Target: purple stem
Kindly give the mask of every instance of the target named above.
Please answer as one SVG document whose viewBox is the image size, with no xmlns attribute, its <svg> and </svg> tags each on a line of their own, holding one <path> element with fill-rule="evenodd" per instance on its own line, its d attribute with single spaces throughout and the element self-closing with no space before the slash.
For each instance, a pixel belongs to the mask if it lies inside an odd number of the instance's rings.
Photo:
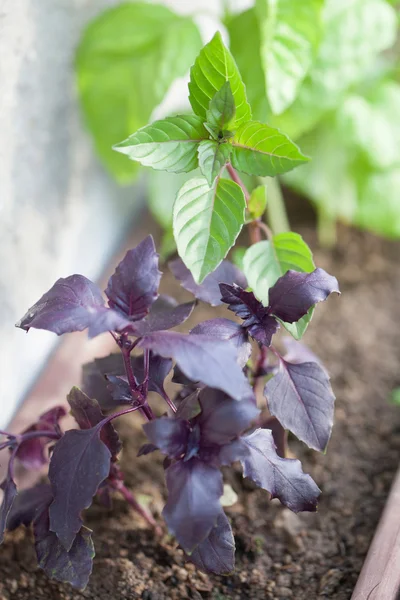
<svg viewBox="0 0 400 600">
<path fill-rule="evenodd" d="M 145 519 L 145 521 L 153 527 L 158 535 L 162 535 L 162 531 L 156 522 L 151 513 L 147 510 L 140 504 L 137 501 L 131 492 L 126 487 L 123 482 L 114 482 L 113 487 L 118 491 L 119 491 L 124 498 L 133 509 Z"/>
<path fill-rule="evenodd" d="M 148 390 L 149 375 L 150 361 L 150 350 L 145 348 L 143 358 L 144 356 L 144 378 L 142 384 L 144 391 L 144 393 L 147 398 Z"/>
<path fill-rule="evenodd" d="M 163 398 L 166 402 L 172 411 L 175 413 L 177 412 L 177 408 L 174 403 L 169 397 L 165 391 L 163 389 L 161 394 Z"/>
</svg>

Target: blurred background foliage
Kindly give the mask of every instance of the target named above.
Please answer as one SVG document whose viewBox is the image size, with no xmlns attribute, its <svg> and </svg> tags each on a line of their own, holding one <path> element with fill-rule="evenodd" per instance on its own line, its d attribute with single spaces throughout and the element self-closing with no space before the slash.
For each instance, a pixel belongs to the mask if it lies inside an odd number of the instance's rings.
<svg viewBox="0 0 400 600">
<path fill-rule="evenodd" d="M 393 0 L 255 0 L 254 6 L 236 14 L 227 1 L 221 27 L 227 32 L 231 50 L 242 74 L 254 113 L 253 118 L 279 128 L 296 142 L 313 160 L 282 177 L 282 183 L 309 198 L 316 208 L 321 242 L 334 243 L 336 221 L 342 221 L 390 238 L 400 238 L 400 162 L 399 3 Z M 179 15 L 162 5 L 131 1 L 106 11 L 89 25 L 82 37 L 76 56 L 76 69 L 79 97 L 84 117 L 99 156 L 109 173 L 121 184 L 128 184 L 138 176 L 139 167 L 126 157 L 113 151 L 112 145 L 123 140 L 148 122 L 175 80 L 187 73 L 202 45 L 200 33 L 192 17 Z M 189 176 L 152 171 L 148 175 L 148 195 L 151 212 L 165 231 L 163 253 L 173 252 L 174 244 L 171 232 L 172 206 L 177 191 Z M 267 184 L 270 223 L 277 234 L 287 228 L 279 187 L 270 180 Z M 255 179 L 246 182 L 252 189 L 261 183 Z M 181 112 L 188 112 L 188 105 L 181 104 Z"/>
</svg>

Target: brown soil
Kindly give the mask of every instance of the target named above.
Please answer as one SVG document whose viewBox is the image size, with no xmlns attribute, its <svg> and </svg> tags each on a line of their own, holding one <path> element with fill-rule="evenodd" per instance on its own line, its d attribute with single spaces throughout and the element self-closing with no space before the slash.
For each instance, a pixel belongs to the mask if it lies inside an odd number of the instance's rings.
<svg viewBox="0 0 400 600">
<path fill-rule="evenodd" d="M 322 490 L 318 513 L 295 515 L 274 502 L 270 503 L 265 492 L 256 489 L 236 473 L 230 477 L 240 501 L 226 511 L 232 520 L 237 546 L 235 574 L 228 577 L 209 576 L 195 571 L 169 536 L 159 540 L 121 500 L 116 499 L 113 513 L 96 504 L 87 513 L 87 525 L 93 529 L 96 552 L 93 575 L 85 592 L 76 592 L 68 586 L 52 582 L 37 568 L 29 532 L 21 529 L 9 535 L 0 550 L 0 600 L 79 600 L 120 600 L 141 598 L 145 600 L 196 599 L 282 599 L 313 600 L 317 598 L 349 599 L 397 468 L 400 448 L 400 409 L 389 405 L 388 398 L 391 389 L 400 384 L 400 346 L 398 332 L 400 317 L 400 246 L 343 228 L 339 236 L 340 242 L 333 254 L 316 251 L 317 263 L 336 275 L 341 283 L 342 296 L 319 307 L 305 340 L 328 366 L 337 397 L 335 426 L 326 456 L 313 452 L 294 439 L 290 440 L 291 450 L 302 460 L 304 470 L 312 475 Z M 129 487 L 139 495 L 150 497 L 150 506 L 157 517 L 161 512 L 165 492 L 161 460 L 153 455 L 136 460 L 135 454 L 143 439 L 137 419 L 121 422 L 120 431 L 125 443 L 122 461 Z M 312 231 L 303 228 L 302 234 L 313 246 Z M 198 309 L 196 320 L 203 318 L 206 307 Z M 173 289 L 173 294 L 185 297 L 185 291 Z"/>
</svg>

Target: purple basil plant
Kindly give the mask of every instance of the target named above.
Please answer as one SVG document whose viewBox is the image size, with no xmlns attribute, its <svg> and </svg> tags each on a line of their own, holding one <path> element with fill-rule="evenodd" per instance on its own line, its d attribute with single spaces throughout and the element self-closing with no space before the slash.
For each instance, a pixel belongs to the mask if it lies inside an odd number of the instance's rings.
<svg viewBox="0 0 400 600">
<path fill-rule="evenodd" d="M 112 421 L 127 413 L 139 413 L 147 440 L 137 454 L 163 453 L 167 493 L 163 515 L 167 528 L 175 537 L 188 557 L 199 569 L 222 575 L 234 569 L 234 539 L 230 523 L 222 507 L 223 468 L 240 462 L 244 475 L 292 511 L 315 511 L 320 491 L 298 460 L 286 458 L 288 430 L 315 451 L 325 451 L 332 430 L 334 399 L 327 372 L 312 352 L 293 339 L 283 354 L 271 343 L 281 326 L 299 340 L 309 324 L 316 304 L 339 292 L 337 280 L 315 265 L 309 248 L 297 233 L 273 234 L 261 219 L 266 207 L 265 185 L 248 192 L 239 175 L 240 171 L 254 177 L 276 176 L 308 160 L 285 134 L 253 119 L 238 68 L 218 32 L 198 56 L 190 74 L 189 99 L 195 114 L 172 117 L 147 125 L 114 148 L 144 165 L 173 172 L 186 172 L 199 168 L 203 176 L 189 179 L 178 192 L 173 212 L 174 235 L 179 257 L 169 264 L 172 274 L 195 299 L 183 305 L 158 292 L 161 277 L 159 258 L 151 235 L 127 253 L 109 280 L 104 296 L 95 284 L 80 274 L 61 279 L 33 305 L 17 324 L 22 330 L 43 329 L 60 335 L 87 329 L 90 338 L 108 332 L 114 339 L 118 352 L 84 365 L 81 389 L 74 387 L 66 399 L 78 427 L 64 431 L 61 422 L 66 412 L 62 405 L 49 411 L 19 435 L 0 430 L 0 451 L 9 452 L 7 475 L 0 486 L 4 494 L 0 508 L 0 544 L 5 531 L 32 524 L 38 561 L 48 576 L 84 589 L 92 571 L 94 548 L 90 531 L 83 523 L 82 514 L 96 498 L 108 506 L 114 493 L 119 494 L 160 534 L 163 526 L 135 498 L 125 484 L 119 461 L 122 445 Z M 226 318 L 216 318 L 197 324 L 188 334 L 170 331 L 190 317 L 198 301 L 227 308 Z M 29 470 L 48 466 L 48 480 L 31 489 L 18 491 L 14 480 L 16 460 Z M 249 226 L 251 244 L 243 257 L 243 271 L 225 259 L 244 225 Z M 166 406 L 160 415 L 148 393 L 160 395 Z M 165 382 L 169 375 L 180 388 L 173 398 Z"/>
<path fill-rule="evenodd" d="M 200 284 L 196 284 L 180 258 L 169 264 L 174 274 L 195 297 L 215 305 L 225 303 L 242 321 L 219 318 L 200 323 L 187 334 L 168 331 L 188 319 L 196 302 L 178 305 L 173 299 L 157 294 L 161 275 L 153 239 L 149 236 L 127 254 L 109 281 L 106 291 L 108 307 L 96 285 L 79 274 L 59 280 L 28 312 L 17 325 L 27 331 L 32 327 L 61 334 L 87 329 L 91 337 L 109 330 L 120 351 L 83 367 L 83 390 L 74 387 L 66 399 L 79 428 L 63 432 L 59 424 L 66 411 L 58 406 L 38 418 L 37 422 L 18 436 L 2 432 L 6 438 L 0 448 L 11 452 L 7 475 L 1 486 L 4 496 L 0 511 L 0 536 L 21 524 L 33 526 L 38 563 L 49 576 L 84 588 L 91 572 L 94 553 L 91 532 L 83 525 L 81 512 L 89 507 L 97 494 L 101 501 L 117 491 L 155 527 L 154 517 L 138 504 L 126 486 L 117 461 L 122 445 L 111 421 L 120 416 L 137 410 L 146 421 L 143 427 L 149 442 L 139 450 L 139 456 L 158 450 L 167 457 L 164 463 L 168 496 L 163 513 L 169 532 L 173 533 L 191 561 L 200 568 L 214 573 L 229 573 L 234 568 L 234 539 L 229 521 L 222 508 L 223 481 L 221 467 L 240 461 L 245 476 L 293 511 L 316 511 L 319 489 L 310 476 L 303 473 L 300 461 L 279 456 L 271 429 L 260 427 L 260 413 L 254 393 L 254 383 L 261 375 L 248 367 L 252 340 L 278 360 L 272 370 L 277 372 L 264 386 L 269 410 L 281 425 L 316 450 L 325 450 L 331 430 L 334 398 L 325 369 L 314 360 L 301 361 L 284 359 L 270 343 L 279 326 L 278 318 L 292 323 L 303 317 L 311 307 L 338 289 L 336 280 L 320 268 L 310 273 L 286 272 L 270 290 L 270 306 L 264 307 L 246 287 L 245 275 L 227 260 Z M 48 482 L 18 493 L 14 481 L 14 460 L 33 470 L 49 463 Z M 175 401 L 167 395 L 163 383 L 176 362 L 174 381 L 181 382 L 182 390 Z M 156 416 L 149 403 L 148 392 L 157 392 L 166 402 L 167 414 Z M 135 348 L 143 352 L 132 355 Z"/>
</svg>

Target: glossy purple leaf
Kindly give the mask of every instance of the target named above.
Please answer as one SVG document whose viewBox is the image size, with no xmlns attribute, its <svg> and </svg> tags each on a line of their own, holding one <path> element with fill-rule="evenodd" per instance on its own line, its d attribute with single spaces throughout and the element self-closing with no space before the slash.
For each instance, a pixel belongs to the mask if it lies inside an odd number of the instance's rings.
<svg viewBox="0 0 400 600">
<path fill-rule="evenodd" d="M 187 422 L 178 418 L 161 417 L 144 424 L 143 428 L 150 442 L 156 446 L 163 453 L 167 455 L 171 458 L 177 458 L 185 453 L 189 435 L 189 426 Z"/>
<path fill-rule="evenodd" d="M 4 533 L 6 529 L 7 525 L 8 517 L 13 505 L 14 501 L 17 496 L 17 487 L 10 474 L 8 473 L 6 479 L 0 484 L 0 488 L 3 492 L 3 497 L 2 502 L 0 506 L 0 545 L 4 539 Z"/>
<path fill-rule="evenodd" d="M 331 432 L 333 423 L 334 397 L 327 373 L 321 366 L 314 362 L 307 362 L 299 364 L 289 363 L 281 358 L 278 373 L 271 379 L 267 383 L 264 391 L 271 414 L 277 418 L 284 428 L 288 429 L 311 448 L 321 451 L 325 451 Z"/>
<path fill-rule="evenodd" d="M 247 436 L 243 437 L 222 449 L 221 458 L 223 464 L 228 464 L 236 460 L 240 460 L 243 467 L 243 475 L 253 480 L 256 485 L 268 491 L 272 498 L 277 498 L 286 506 L 294 512 L 305 511 L 315 511 L 320 491 L 318 487 L 309 475 L 303 473 L 300 461 L 296 459 L 284 459 L 277 454 L 271 430 L 258 429 Z"/>
<path fill-rule="evenodd" d="M 220 445 L 227 444 L 244 431 L 249 428 L 251 424 L 259 415 L 260 411 L 255 405 L 253 401 L 245 399 L 240 402 L 235 402 L 219 390 L 208 388 L 204 388 L 199 395 L 199 400 L 201 408 L 201 412 L 197 420 L 200 425 L 202 444 L 216 444 Z"/>
<path fill-rule="evenodd" d="M 228 519 L 223 511 L 220 512 L 216 525 L 211 531 L 207 538 L 195 548 L 190 557 L 191 562 L 199 569 L 205 572 L 220 575 L 228 575 L 233 571 L 235 564 L 235 543 L 231 527 Z"/>
<path fill-rule="evenodd" d="M 70 332 L 81 331 L 89 327 L 89 336 L 93 337 L 108 330 L 119 331 L 129 325 L 129 321 L 118 313 L 105 307 L 103 297 L 97 286 L 85 277 L 81 275 L 73 275 L 66 278 L 60 278 L 49 291 L 44 294 L 28 311 L 16 326 L 28 331 L 31 327 L 50 331 L 60 335 Z"/>
<path fill-rule="evenodd" d="M 191 314 L 195 305 L 195 301 L 179 305 L 175 300 L 167 296 L 159 296 L 152 306 L 148 316 L 144 319 L 133 324 L 133 334 L 139 337 L 157 331 L 168 330 L 177 326 L 184 322 Z"/>
<path fill-rule="evenodd" d="M 233 398 L 238 400 L 253 394 L 249 384 L 237 362 L 236 352 L 231 343 L 202 335 L 188 335 L 172 332 L 157 332 L 144 337 L 138 344 L 143 348 L 149 348 L 161 356 L 174 358 L 185 375 L 194 381 L 201 381 L 207 385 L 223 390 Z"/>
<path fill-rule="evenodd" d="M 7 521 L 7 528 L 10 532 L 22 524 L 28 527 L 34 520 L 36 515 L 41 513 L 44 509 L 48 507 L 53 498 L 50 484 L 38 484 L 37 486 L 20 491 L 17 496 L 9 513 Z"/>
<path fill-rule="evenodd" d="M 58 581 L 70 584 L 77 589 L 82 590 L 86 587 L 92 570 L 93 560 L 95 553 L 90 530 L 85 527 L 81 528 L 76 535 L 71 547 L 67 549 L 63 546 L 56 534 L 50 530 L 49 523 L 49 514 L 47 509 L 37 516 L 34 522 L 34 527 L 35 547 L 39 566 L 43 569 L 47 576 Z"/>
<path fill-rule="evenodd" d="M 152 236 L 147 236 L 138 246 L 128 251 L 109 280 L 106 292 L 110 307 L 117 310 L 134 321 L 141 320 L 147 315 L 152 304 L 157 298 L 161 273 L 158 269 L 158 257 Z"/>
<path fill-rule="evenodd" d="M 110 393 L 115 404 L 129 404 L 133 402 L 132 392 L 129 384 L 126 380 L 116 376 L 112 375 L 106 375 L 106 379 L 108 382 L 107 388 Z"/>
<path fill-rule="evenodd" d="M 318 363 L 322 368 L 323 366 L 319 358 L 312 352 L 310 348 L 303 343 L 296 340 L 289 336 L 285 336 L 282 340 L 284 346 L 286 350 L 286 352 L 283 357 L 287 362 L 299 364 L 305 362 L 314 362 Z"/>
<path fill-rule="evenodd" d="M 280 277 L 274 285 L 269 291 L 269 308 L 270 312 L 283 321 L 290 323 L 296 322 L 302 317 L 307 314 L 308 310 L 317 303 L 325 300 L 333 292 L 340 294 L 338 283 L 336 278 L 330 275 L 320 268 L 316 268 L 312 273 L 306 273 L 290 270 Z"/>
<path fill-rule="evenodd" d="M 46 451 L 46 446 L 54 440 L 44 437 L 28 439 L 22 442 L 18 447 L 16 452 L 16 456 L 26 469 L 40 469 L 48 463 L 48 455 Z M 51 409 L 40 416 L 38 422 L 25 430 L 22 434 L 38 431 L 60 432 L 58 421 L 67 414 L 64 407 L 60 406 L 56 406 Z"/>
<path fill-rule="evenodd" d="M 56 444 L 50 461 L 49 476 L 54 498 L 49 510 L 50 518 L 50 530 L 56 533 L 65 550 L 70 550 L 74 542 L 76 535 L 80 530 L 82 525 L 80 514 L 84 509 L 89 507 L 101 483 L 108 476 L 110 469 L 111 452 L 100 438 L 100 427 L 96 426 L 91 429 L 67 431 L 64 435 Z"/>
<path fill-rule="evenodd" d="M 245 329 L 239 324 L 231 320 L 223 318 L 217 318 L 215 319 L 208 320 L 199 324 L 190 331 L 190 334 L 202 334 L 224 340 L 228 340 L 233 344 L 237 351 L 238 363 L 241 367 L 245 366 L 251 354 L 251 345 L 248 341 L 248 336 Z"/>
<path fill-rule="evenodd" d="M 269 314 L 269 309 L 263 306 L 256 298 L 252 292 L 248 292 L 238 286 L 234 285 L 221 284 L 220 288 L 222 300 L 227 304 L 230 310 L 243 319 L 242 327 L 258 342 L 266 346 L 270 346 L 272 338 L 280 326 L 277 320 Z"/>
<path fill-rule="evenodd" d="M 247 281 L 243 273 L 234 265 L 227 260 L 222 261 L 222 263 L 199 284 L 195 282 L 191 273 L 184 264 L 182 260 L 179 258 L 167 264 L 169 267 L 176 279 L 180 281 L 182 286 L 197 298 L 214 306 L 222 305 L 219 283 L 237 284 L 244 288 L 247 287 Z"/>
<path fill-rule="evenodd" d="M 99 424 L 105 418 L 97 401 L 90 398 L 77 387 L 73 387 L 67 397 L 67 400 L 71 408 L 71 413 L 82 430 L 87 430 L 92 428 Z M 119 437 L 112 424 L 108 422 L 100 429 L 100 437 L 102 441 L 109 449 L 114 457 L 121 451 L 122 446 Z"/>
<path fill-rule="evenodd" d="M 221 511 L 220 497 L 223 493 L 223 482 L 221 472 L 216 468 L 206 464 L 194 458 L 186 462 L 180 461 L 169 466 L 166 472 L 166 480 L 168 492 L 168 499 L 162 514 L 170 531 L 176 538 L 185 551 L 189 554 L 208 536 L 211 530 L 216 524 Z"/>
</svg>

